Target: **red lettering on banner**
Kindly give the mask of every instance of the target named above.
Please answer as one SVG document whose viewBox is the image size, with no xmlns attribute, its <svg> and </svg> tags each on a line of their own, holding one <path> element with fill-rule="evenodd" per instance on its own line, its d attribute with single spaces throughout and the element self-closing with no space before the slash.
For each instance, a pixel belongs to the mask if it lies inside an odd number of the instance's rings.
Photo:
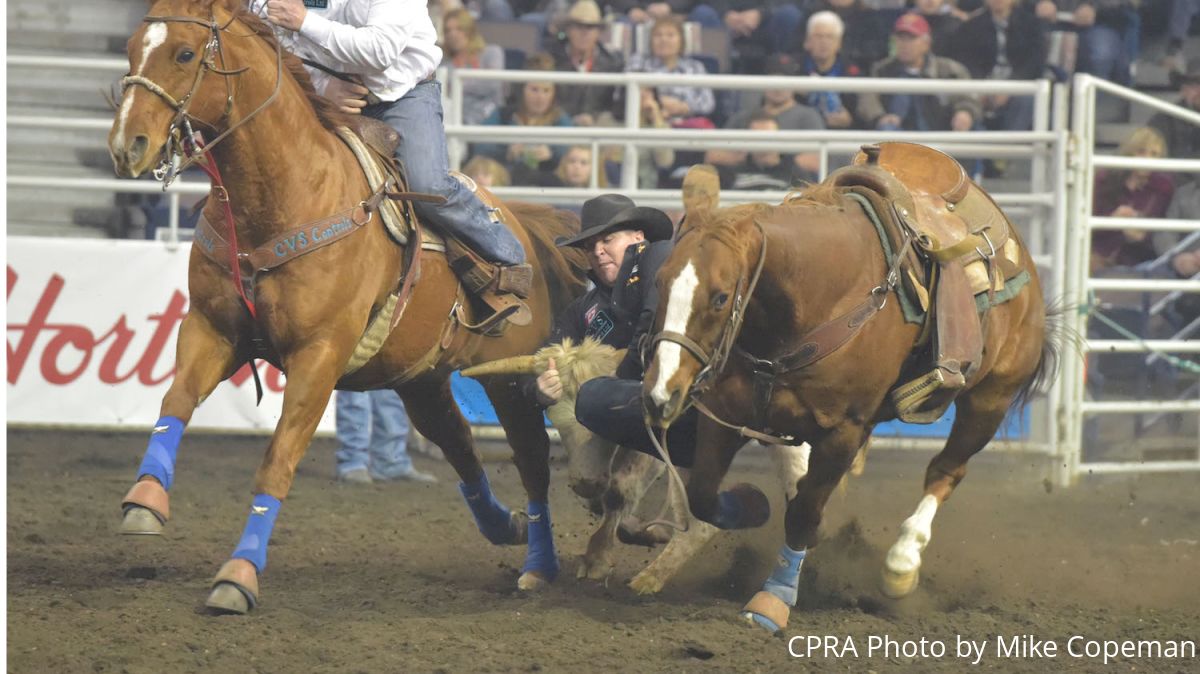
<svg viewBox="0 0 1200 674">
<path fill-rule="evenodd" d="M 8 367 L 8 384 L 16 384 L 19 379 L 39 337 L 46 333 L 53 335 L 37 359 L 41 375 L 48 384 L 69 385 L 82 375 L 94 356 L 101 358 L 97 375 L 101 383 L 118 384 L 135 377 L 140 384 L 151 387 L 170 380 L 176 372 L 173 362 L 159 375 L 155 371 L 179 325 L 186 315 L 187 299 L 182 292 L 174 290 L 163 312 L 149 314 L 146 319 L 156 325 L 144 351 L 129 371 L 119 371 L 137 332 L 136 328 L 131 328 L 126 314 L 120 314 L 111 328 L 98 338 L 84 325 L 49 322 L 49 318 L 65 286 L 63 276 L 52 274 L 26 323 L 7 323 L 8 334 L 19 333 L 15 346 L 10 339 L 7 345 Z M 263 376 L 265 388 L 276 394 L 284 391 L 284 378 L 281 371 L 260 360 L 259 367 L 266 366 Z M 73 368 L 64 370 L 61 362 L 69 349 L 80 353 L 80 363 Z M 7 267 L 7 296 L 10 300 L 19 276 L 11 265 Z M 241 386 L 250 376 L 248 366 L 243 366 L 229 380 L 236 386 Z M 106 349 L 101 355 L 97 348 L 106 344 Z"/>
</svg>

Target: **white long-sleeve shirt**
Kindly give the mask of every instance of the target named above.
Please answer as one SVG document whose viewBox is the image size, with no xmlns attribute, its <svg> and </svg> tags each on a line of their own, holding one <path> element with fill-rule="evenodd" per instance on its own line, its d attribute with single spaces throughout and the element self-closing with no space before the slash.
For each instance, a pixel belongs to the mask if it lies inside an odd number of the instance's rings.
<svg viewBox="0 0 1200 674">
<path fill-rule="evenodd" d="M 299 31 L 283 31 L 283 45 L 300 57 L 315 61 L 335 71 L 359 75 L 367 88 L 382 101 L 396 101 L 435 71 L 442 58 L 442 52 L 437 43 L 437 36 L 425 0 L 327 0 L 325 8 L 311 6 L 320 3 L 308 3 L 307 12 Z M 323 94 L 331 75 L 309 67 L 315 89 Z"/>
</svg>

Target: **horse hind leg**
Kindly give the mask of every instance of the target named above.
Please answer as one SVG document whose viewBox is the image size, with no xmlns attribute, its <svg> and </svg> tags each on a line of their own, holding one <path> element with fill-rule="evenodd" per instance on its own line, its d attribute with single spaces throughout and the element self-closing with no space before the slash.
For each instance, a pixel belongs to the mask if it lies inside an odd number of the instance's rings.
<svg viewBox="0 0 1200 674">
<path fill-rule="evenodd" d="M 452 395 L 449 377 L 423 380 L 407 384 L 399 391 L 413 426 L 425 437 L 438 446 L 461 480 L 459 488 L 475 520 L 479 530 L 490 543 L 497 545 L 514 545 L 526 542 L 527 528 L 524 514 L 512 512 L 495 497 L 474 445 L 468 425 Z"/>
<path fill-rule="evenodd" d="M 176 453 L 184 431 L 196 408 L 233 369 L 236 352 L 232 344 L 216 330 L 201 312 L 195 311 L 186 316 L 181 325 L 177 345 L 177 372 L 161 404 L 159 418 L 155 423 L 135 482 L 122 500 L 123 518 L 120 533 L 127 535 L 160 535 L 169 517 L 169 490 L 173 484 Z"/>
<path fill-rule="evenodd" d="M 927 468 L 924 484 L 924 494 L 913 514 L 902 523 L 898 538 L 887 554 L 881 580 L 882 591 L 889 597 L 896 599 L 909 595 L 918 585 L 922 554 L 930 540 L 932 523 L 939 506 L 947 500 L 966 473 L 968 460 L 985 447 L 1001 424 L 1008 410 L 1012 395 L 996 391 L 994 387 L 977 387 L 960 395 L 956 402 L 956 415 L 945 448 L 932 459 Z"/>
<path fill-rule="evenodd" d="M 554 544 L 548 498 L 550 476 L 549 467 L 549 439 L 545 429 L 542 410 L 525 397 L 514 379 L 506 377 L 495 377 L 485 383 L 485 389 L 493 405 L 513 452 L 513 458 L 528 498 L 527 551 L 521 574 L 518 580 L 518 590 L 535 591 L 543 588 L 556 579 L 560 569 Z"/>
</svg>

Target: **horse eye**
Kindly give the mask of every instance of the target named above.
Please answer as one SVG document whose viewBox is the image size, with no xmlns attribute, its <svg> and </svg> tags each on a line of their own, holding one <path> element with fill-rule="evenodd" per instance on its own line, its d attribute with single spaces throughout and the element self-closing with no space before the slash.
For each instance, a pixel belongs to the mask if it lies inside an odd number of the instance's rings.
<svg viewBox="0 0 1200 674">
<path fill-rule="evenodd" d="M 185 48 L 178 53 L 176 57 L 177 63 L 184 64 L 190 62 L 194 58 L 195 54 L 191 49 Z"/>
<path fill-rule="evenodd" d="M 721 309 L 727 302 L 730 296 L 726 293 L 722 292 L 713 296 L 712 300 L 712 304 L 715 309 Z"/>
</svg>

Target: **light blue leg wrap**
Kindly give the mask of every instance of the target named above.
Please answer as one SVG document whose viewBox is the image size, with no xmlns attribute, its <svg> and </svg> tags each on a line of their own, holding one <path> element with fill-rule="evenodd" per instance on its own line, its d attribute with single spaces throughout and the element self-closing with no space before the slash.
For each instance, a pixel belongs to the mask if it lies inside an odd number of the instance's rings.
<svg viewBox="0 0 1200 674">
<path fill-rule="evenodd" d="M 801 567 L 806 555 L 806 550 L 795 551 L 785 544 L 781 548 L 774 570 L 763 586 L 764 591 L 777 597 L 789 606 L 794 606 L 798 597 L 798 586 Z M 782 628 L 769 619 L 759 614 L 752 614 L 753 620 L 774 633 Z"/>
<path fill-rule="evenodd" d="M 267 562 L 267 547 L 281 504 L 279 500 L 267 494 L 255 494 L 242 537 L 231 557 L 245 559 L 253 564 L 259 573 L 264 572 Z"/>
<path fill-rule="evenodd" d="M 148 443 L 138 474 L 138 478 L 148 475 L 156 478 L 167 491 L 172 485 L 177 450 L 185 427 L 184 421 L 172 416 L 167 416 L 161 418 L 156 422 Z"/>
<path fill-rule="evenodd" d="M 521 572 L 537 571 L 551 581 L 556 578 L 559 572 L 559 565 L 556 554 L 554 544 L 548 504 L 529 502 L 528 507 L 528 543 L 526 560 Z"/>
<path fill-rule="evenodd" d="M 473 484 L 460 483 L 459 488 L 477 524 L 479 531 L 492 543 L 498 545 L 513 543 L 514 535 L 510 511 L 496 499 L 491 490 L 486 472 L 482 472 L 479 481 Z"/>
</svg>

